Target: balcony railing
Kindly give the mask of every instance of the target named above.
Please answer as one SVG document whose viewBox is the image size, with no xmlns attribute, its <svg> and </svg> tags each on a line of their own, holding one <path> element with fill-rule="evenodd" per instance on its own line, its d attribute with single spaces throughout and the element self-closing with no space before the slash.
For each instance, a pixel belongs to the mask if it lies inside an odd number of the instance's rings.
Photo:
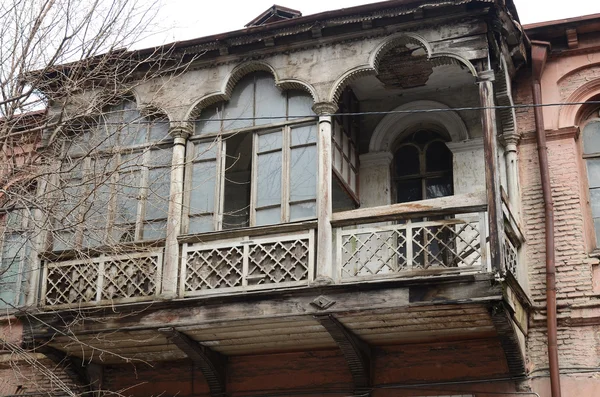
<svg viewBox="0 0 600 397">
<path fill-rule="evenodd" d="M 135 253 L 112 256 L 102 256 L 94 258 L 46 263 L 43 276 L 41 299 L 42 305 L 59 308 L 69 306 L 82 306 L 94 304 L 109 304 L 124 303 L 152 299 L 160 293 L 162 274 L 163 250 Z"/>
<path fill-rule="evenodd" d="M 367 279 L 420 276 L 453 273 L 467 273 L 487 271 L 489 266 L 486 204 L 482 196 L 476 195 L 469 195 L 464 197 L 451 197 L 429 200 L 418 203 L 397 204 L 381 207 L 361 209 L 335 215 L 333 220 L 336 227 L 335 259 L 338 279 L 342 282 L 349 282 Z"/>
<path fill-rule="evenodd" d="M 158 299 L 161 293 L 161 283 L 178 283 L 178 298 L 184 298 L 220 294 L 230 294 L 268 289 L 309 287 L 317 273 L 315 260 L 317 248 L 315 242 L 317 221 L 313 221 L 223 231 L 179 237 L 181 255 L 177 264 L 178 280 L 170 276 L 163 280 L 163 249 L 152 248 L 143 252 L 64 261 L 45 261 L 40 305 L 54 308 L 150 301 Z M 331 254 L 332 262 L 323 264 L 325 268 L 334 269 L 331 278 L 340 283 L 381 280 L 397 278 L 492 272 L 489 250 L 490 240 L 486 199 L 483 193 L 449 197 L 334 213 L 332 218 L 334 248 Z M 516 277 L 519 273 L 518 252 L 520 241 L 518 224 L 510 212 L 505 212 L 506 226 L 500 240 L 503 250 L 503 266 L 496 264 L 493 271 L 505 269 Z"/>
<path fill-rule="evenodd" d="M 205 243 L 183 244 L 180 278 L 180 296 L 185 297 L 209 294 L 284 287 L 307 286 L 314 278 L 314 229 L 275 236 L 254 238 L 247 236 L 227 241 L 220 241 Z"/>
<path fill-rule="evenodd" d="M 473 216 L 454 217 L 447 219 L 415 221 L 410 219 L 397 223 L 337 230 L 336 255 L 340 281 L 350 281 L 357 278 L 369 278 L 391 276 L 446 273 L 478 272 L 487 269 L 486 213 L 482 212 Z"/>
</svg>

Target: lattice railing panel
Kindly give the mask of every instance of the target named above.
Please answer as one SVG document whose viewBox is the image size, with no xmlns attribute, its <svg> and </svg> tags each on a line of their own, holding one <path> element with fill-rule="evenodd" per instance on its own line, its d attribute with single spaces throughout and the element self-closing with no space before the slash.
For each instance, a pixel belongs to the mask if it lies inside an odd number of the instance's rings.
<svg viewBox="0 0 600 397">
<path fill-rule="evenodd" d="M 341 279 L 399 274 L 417 271 L 467 271 L 487 267 L 485 213 L 481 213 L 478 217 L 464 217 L 464 219 L 449 219 L 433 221 L 405 221 L 399 224 L 386 224 L 379 226 L 337 230 L 337 258 L 339 272 Z"/>
<path fill-rule="evenodd" d="M 50 306 L 77 306 L 89 304 L 116 303 L 151 299 L 160 292 L 160 287 L 162 268 L 162 251 L 157 252 L 128 254 L 116 256 L 103 256 L 82 260 L 46 263 L 44 271 L 41 305 Z"/>
<path fill-rule="evenodd" d="M 518 250 L 507 235 L 505 235 L 503 241 L 503 254 L 502 259 L 504 263 L 504 269 L 512 273 L 515 278 L 517 278 L 518 254 Z"/>
<path fill-rule="evenodd" d="M 209 293 L 255 289 L 271 287 L 271 288 L 300 285 L 307 285 L 313 278 L 313 267 L 314 257 L 313 240 L 314 230 L 309 232 L 290 234 L 279 237 L 252 239 L 247 238 L 227 243 L 209 244 L 211 243 L 184 244 L 183 253 L 180 286 L 180 293 L 183 297 Z"/>
<path fill-rule="evenodd" d="M 98 268 L 97 263 L 91 262 L 72 263 L 72 264 L 61 266 L 48 266 L 47 273 L 44 284 L 46 291 L 44 299 L 46 305 L 54 305 L 92 302 L 96 299 L 98 287 Z"/>
<path fill-rule="evenodd" d="M 133 258 L 129 257 L 118 259 L 109 260 L 104 263 L 104 280 L 101 300 L 115 300 L 123 298 L 132 298 L 152 296 L 157 294 L 157 275 L 159 271 L 159 257 L 155 256 Z"/>
</svg>

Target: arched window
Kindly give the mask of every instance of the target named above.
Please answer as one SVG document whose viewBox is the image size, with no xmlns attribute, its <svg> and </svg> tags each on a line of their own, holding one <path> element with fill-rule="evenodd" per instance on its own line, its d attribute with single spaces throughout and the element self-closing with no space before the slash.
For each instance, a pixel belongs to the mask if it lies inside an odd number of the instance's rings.
<svg viewBox="0 0 600 397">
<path fill-rule="evenodd" d="M 184 232 L 197 233 L 251 226 L 274 224 L 316 217 L 317 129 L 312 110 L 313 101 L 311 96 L 301 91 L 282 91 L 278 89 L 272 76 L 262 71 L 245 76 L 238 82 L 229 101 L 216 104 L 201 111 L 200 120 L 195 123 L 195 132 L 189 143 L 187 151 L 188 161 L 191 165 L 186 172 L 186 197 L 187 217 L 184 221 Z"/>
<path fill-rule="evenodd" d="M 583 155 L 585 160 L 587 171 L 591 211 L 594 225 L 596 240 L 596 246 L 600 248 L 600 118 L 591 118 L 585 125 L 583 129 Z"/>
<path fill-rule="evenodd" d="M 66 139 L 64 144 L 58 194 L 55 208 L 49 208 L 55 220 L 54 249 L 59 250 L 78 248 L 90 248 L 146 240 L 155 240 L 165 237 L 170 188 L 170 172 L 172 152 L 172 143 L 168 135 L 169 121 L 162 115 L 142 116 L 132 100 L 127 100 L 105 108 L 95 123 L 79 126 L 80 132 Z"/>
<path fill-rule="evenodd" d="M 418 130 L 410 135 L 398 145 L 394 155 L 393 184 L 395 192 L 395 202 L 400 203 L 453 195 L 452 161 L 452 154 L 445 144 L 445 140 L 437 132 L 426 130 Z"/>
</svg>

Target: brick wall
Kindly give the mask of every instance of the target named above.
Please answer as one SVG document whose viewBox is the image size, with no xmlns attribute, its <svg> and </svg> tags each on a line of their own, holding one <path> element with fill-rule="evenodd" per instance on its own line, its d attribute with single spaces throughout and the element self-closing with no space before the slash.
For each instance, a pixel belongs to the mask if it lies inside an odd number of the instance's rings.
<svg viewBox="0 0 600 397">
<path fill-rule="evenodd" d="M 559 361 L 561 368 L 566 371 L 582 367 L 591 368 L 600 366 L 600 326 L 577 324 L 573 321 L 575 311 L 584 309 L 597 300 L 593 274 L 597 260 L 588 256 L 590 247 L 586 242 L 586 226 L 587 206 L 585 190 L 586 177 L 583 172 L 578 140 L 573 136 L 558 136 L 555 131 L 547 131 L 550 174 L 555 213 L 556 264 L 558 317 L 559 322 L 558 335 Z M 536 308 L 530 320 L 531 327 L 527 343 L 528 351 L 528 365 L 533 375 L 543 375 L 547 365 L 547 342 L 545 316 L 545 236 L 544 209 L 539 171 L 537 147 L 534 137 L 535 125 L 533 108 L 517 110 L 519 132 L 524 138 L 519 147 L 520 175 L 522 202 L 522 222 L 527 240 L 524 257 L 527 265 L 532 299 Z M 530 77 L 525 73 L 515 84 L 515 102 L 519 104 L 532 103 Z M 567 95 L 586 79 L 594 77 L 596 72 L 590 71 L 589 77 L 577 73 L 562 82 L 566 85 L 560 88 L 562 94 Z M 567 395 L 574 395 L 567 391 Z"/>
</svg>

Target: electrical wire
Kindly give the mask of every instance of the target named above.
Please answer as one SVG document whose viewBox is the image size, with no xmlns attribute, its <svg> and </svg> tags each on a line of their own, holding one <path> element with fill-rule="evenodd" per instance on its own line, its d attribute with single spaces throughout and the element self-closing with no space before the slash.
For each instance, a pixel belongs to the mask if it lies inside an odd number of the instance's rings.
<svg viewBox="0 0 600 397">
<path fill-rule="evenodd" d="M 490 109 L 495 110 L 524 109 L 563 106 L 596 105 L 600 105 L 600 101 L 588 101 L 584 102 L 570 102 L 537 104 L 527 104 L 499 105 L 487 107 L 483 106 L 458 107 L 423 109 L 414 109 L 381 111 L 349 112 L 332 113 L 330 116 L 374 116 L 394 114 L 436 113 L 445 112 L 477 111 Z M 136 120 L 131 124 L 154 124 L 174 122 L 209 122 L 232 121 L 272 120 L 285 119 L 292 121 L 299 119 L 318 118 L 319 116 L 313 114 L 309 115 L 277 116 L 241 117 L 203 119 L 203 118 L 180 120 L 159 121 L 153 120 Z M 122 125 L 125 123 L 113 122 L 103 122 L 102 125 Z"/>
</svg>

